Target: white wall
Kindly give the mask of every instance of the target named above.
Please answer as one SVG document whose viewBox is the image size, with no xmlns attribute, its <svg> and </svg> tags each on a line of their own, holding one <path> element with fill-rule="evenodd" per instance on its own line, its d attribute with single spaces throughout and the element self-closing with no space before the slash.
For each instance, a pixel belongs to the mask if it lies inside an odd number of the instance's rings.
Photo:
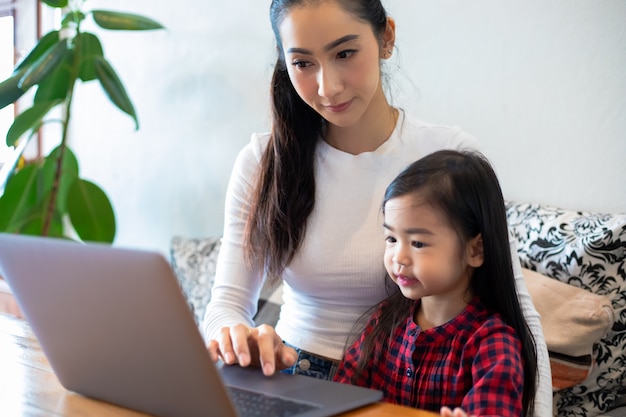
<svg viewBox="0 0 626 417">
<path fill-rule="evenodd" d="M 393 102 L 427 121 L 459 125 L 478 138 L 498 171 L 506 198 L 550 204 L 572 209 L 626 213 L 626 14 L 625 0 L 508 0 L 388 0 L 384 3 L 397 22 L 397 50 L 389 66 Z M 234 158 L 253 132 L 268 130 L 268 83 L 274 56 L 274 45 L 268 19 L 269 0 L 177 2 L 138 0 L 133 2 L 96 0 L 86 3 L 90 6 L 145 14 L 165 24 L 167 31 L 139 33 L 99 33 L 107 56 L 123 80 L 140 116 L 140 131 L 134 132 L 132 120 L 108 103 L 97 84 L 84 84 L 76 92 L 72 146 L 78 155 L 83 175 L 101 185 L 112 198 L 118 219 L 117 245 L 151 248 L 167 252 L 172 235 L 201 236 L 221 234 L 225 190 Z"/>
</svg>

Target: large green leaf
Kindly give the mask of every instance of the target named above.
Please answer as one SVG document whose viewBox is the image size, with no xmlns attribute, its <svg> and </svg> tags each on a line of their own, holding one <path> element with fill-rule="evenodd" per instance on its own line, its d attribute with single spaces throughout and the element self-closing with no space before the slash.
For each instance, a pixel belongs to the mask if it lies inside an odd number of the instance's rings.
<svg viewBox="0 0 626 417">
<path fill-rule="evenodd" d="M 26 91 L 18 87 L 18 84 L 25 71 L 26 70 L 22 70 L 0 83 L 0 110 L 10 104 L 12 104 L 20 98 Z"/>
<path fill-rule="evenodd" d="M 104 10 L 92 10 L 92 15 L 96 24 L 105 29 L 116 30 L 151 30 L 164 28 L 161 24 L 149 18 L 140 15 L 128 13 Z"/>
<path fill-rule="evenodd" d="M 7 181 L 3 195 L 0 198 L 0 231 L 12 233 L 18 233 L 22 228 L 26 222 L 28 216 L 37 205 L 38 201 L 37 194 L 37 181 L 39 170 L 39 165 L 33 164 L 23 168 L 11 176 Z"/>
<path fill-rule="evenodd" d="M 48 33 L 42 37 L 31 51 L 16 67 L 13 74 L 21 70 L 29 67 L 36 61 L 47 51 L 54 45 L 59 42 L 59 31 L 55 30 Z"/>
<path fill-rule="evenodd" d="M 50 74 L 65 57 L 68 52 L 67 43 L 65 40 L 60 40 L 48 50 L 31 65 L 28 68 L 18 83 L 18 87 L 26 91 L 27 90 L 34 85 L 38 83 Z"/>
<path fill-rule="evenodd" d="M 42 171 L 39 170 L 37 180 L 37 204 L 28 210 L 26 214 L 23 218 L 18 233 L 23 234 L 57 237 L 62 237 L 64 228 L 62 219 L 63 219 L 62 213 L 53 209 L 50 219 L 46 220 L 48 218 L 49 202 L 52 194 L 50 190 L 43 192 L 40 186 L 42 182 Z"/>
<path fill-rule="evenodd" d="M 6 139 L 6 146 L 14 146 L 17 141 L 23 134 L 32 129 L 34 129 L 40 125 L 44 116 L 55 106 L 62 102 L 60 100 L 55 100 L 55 101 L 36 103 L 30 108 L 24 111 L 16 117 L 7 134 Z"/>
<path fill-rule="evenodd" d="M 74 181 L 78 179 L 79 175 L 79 165 L 76 157 L 69 147 L 65 146 L 63 152 L 63 157 L 55 205 L 57 211 L 63 214 L 67 212 L 66 204 L 68 191 Z M 59 157 L 60 159 L 62 147 L 60 145 L 51 152 L 45 159 L 42 170 L 43 174 L 44 182 L 43 188 L 47 190 L 52 190 L 53 184 L 57 172 Z"/>
<path fill-rule="evenodd" d="M 40 0 L 44 3 L 51 7 L 58 8 L 62 8 L 67 6 L 68 4 L 68 0 Z"/>
<path fill-rule="evenodd" d="M 121 110 L 129 115 L 134 119 L 136 129 L 139 129 L 138 119 L 133 105 L 121 81 L 112 67 L 105 58 L 96 58 L 94 61 L 96 73 L 103 88 L 110 100 Z"/>
<path fill-rule="evenodd" d="M 70 90 L 70 84 L 72 81 L 72 77 L 73 51 L 68 50 L 63 62 L 59 63 L 55 69 L 46 77 L 40 82 L 34 98 L 34 102 L 37 103 L 59 100 L 66 100 Z"/>
<path fill-rule="evenodd" d="M 71 222 L 78 236 L 84 241 L 95 241 L 99 242 L 112 243 L 114 239 L 116 231 L 115 226 L 115 217 L 111 203 L 108 197 L 100 187 L 93 183 L 83 179 L 78 179 L 72 185 L 69 190 L 67 201 L 67 207 Z"/>
<path fill-rule="evenodd" d="M 75 40 L 76 48 L 78 55 L 79 64 L 80 68 L 79 73 L 79 78 L 85 82 L 93 80 L 97 78 L 94 61 L 99 58 L 103 58 L 103 49 L 99 38 L 94 34 L 86 32 L 83 32 L 78 34 Z"/>
<path fill-rule="evenodd" d="M 54 214 L 44 234 L 44 227 L 45 217 L 43 216 L 41 211 L 35 211 L 26 218 L 19 231 L 20 234 L 39 236 L 46 235 L 44 236 L 60 238 L 64 237 L 63 231 L 64 227 L 62 219 L 57 212 Z"/>
</svg>

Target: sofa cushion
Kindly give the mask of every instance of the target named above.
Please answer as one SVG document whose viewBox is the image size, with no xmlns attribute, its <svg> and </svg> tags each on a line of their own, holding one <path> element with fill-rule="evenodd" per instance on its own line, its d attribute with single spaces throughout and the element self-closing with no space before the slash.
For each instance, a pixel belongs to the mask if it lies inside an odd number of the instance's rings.
<svg viewBox="0 0 626 417">
<path fill-rule="evenodd" d="M 556 391 L 554 399 L 559 416 L 597 416 L 608 411 L 626 395 L 626 214 L 605 214 L 570 211 L 549 206 L 507 201 L 507 215 L 510 227 L 517 244 L 522 266 L 538 272 L 564 283 L 607 297 L 611 303 L 615 320 L 610 330 L 598 342 L 593 344 L 593 368 L 585 381 L 572 387 Z"/>
<path fill-rule="evenodd" d="M 609 297 L 596 294 L 584 289 L 572 286 L 531 270 L 525 269 L 523 271 L 527 287 L 535 306 L 541 317 L 541 323 L 550 357 L 553 389 L 558 390 L 576 385 L 582 382 L 587 378 L 593 367 L 593 346 L 601 340 L 613 326 L 614 316 Z"/>
<path fill-rule="evenodd" d="M 176 236 L 171 239 L 170 256 L 170 262 L 199 327 L 203 322 L 205 310 L 211 296 L 211 290 L 215 277 L 215 270 L 221 242 L 221 237 L 193 238 L 180 236 Z M 273 285 L 266 284 L 261 291 L 257 313 L 254 318 L 256 324 L 266 323 L 274 325 L 278 319 L 282 289 L 280 285 Z"/>
</svg>

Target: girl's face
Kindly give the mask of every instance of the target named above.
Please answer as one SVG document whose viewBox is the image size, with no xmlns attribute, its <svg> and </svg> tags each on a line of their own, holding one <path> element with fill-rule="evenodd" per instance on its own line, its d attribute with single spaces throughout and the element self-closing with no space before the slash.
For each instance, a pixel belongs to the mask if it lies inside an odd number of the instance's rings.
<svg viewBox="0 0 626 417">
<path fill-rule="evenodd" d="M 381 105 L 381 100 L 388 106 L 382 88 L 380 73 L 381 46 L 370 25 L 357 19 L 345 11 L 334 1 L 324 1 L 317 4 L 293 7 L 286 16 L 279 27 L 285 61 L 291 81 L 300 97 L 330 123 L 342 127 L 348 127 L 358 122 L 372 105 Z"/>
<path fill-rule="evenodd" d="M 457 234 L 443 215 L 429 204 L 422 202 L 416 195 L 406 195 L 388 200 L 385 205 L 384 224 L 386 243 L 384 258 L 385 267 L 390 277 L 399 287 L 404 296 L 414 300 L 432 296 L 444 299 L 463 297 L 469 285 L 471 267 L 477 267 L 483 262 L 477 263 L 473 252 L 477 237 L 462 246 Z"/>
</svg>

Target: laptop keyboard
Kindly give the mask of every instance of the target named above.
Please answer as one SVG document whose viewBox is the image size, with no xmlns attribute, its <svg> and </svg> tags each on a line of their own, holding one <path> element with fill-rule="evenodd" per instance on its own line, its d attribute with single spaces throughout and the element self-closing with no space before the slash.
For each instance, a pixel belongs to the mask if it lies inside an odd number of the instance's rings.
<svg viewBox="0 0 626 417">
<path fill-rule="evenodd" d="M 238 412 L 241 417 L 284 417 L 295 416 L 310 410 L 321 408 L 321 406 L 309 403 L 290 400 L 261 393 L 233 387 L 228 387 L 231 398 Z"/>
</svg>

